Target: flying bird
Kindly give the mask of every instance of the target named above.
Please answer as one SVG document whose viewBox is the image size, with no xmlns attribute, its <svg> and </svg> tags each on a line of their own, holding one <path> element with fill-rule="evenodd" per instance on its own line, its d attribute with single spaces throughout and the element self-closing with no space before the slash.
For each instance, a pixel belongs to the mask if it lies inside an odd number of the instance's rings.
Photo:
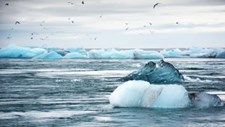
<svg viewBox="0 0 225 127">
<path fill-rule="evenodd" d="M 70 2 L 66 2 L 72 5 L 75 3 Z"/>
<path fill-rule="evenodd" d="M 5 6 L 9 6 L 9 3 L 5 3 Z"/>
<path fill-rule="evenodd" d="M 15 25 L 20 24 L 20 23 L 21 22 L 17 21 L 16 20 Z"/>
<path fill-rule="evenodd" d="M 73 23 L 74 23 L 74 21 L 70 21 Z"/>
<path fill-rule="evenodd" d="M 153 5 L 153 9 L 160 4 L 161 3 L 157 3 Z"/>
<path fill-rule="evenodd" d="M 175 23 L 178 24 L 178 22 Z"/>
<path fill-rule="evenodd" d="M 150 23 L 149 21 L 149 25 L 152 25 L 151 21 Z"/>
<path fill-rule="evenodd" d="M 82 1 L 82 4 L 84 4 L 84 1 Z"/>
</svg>

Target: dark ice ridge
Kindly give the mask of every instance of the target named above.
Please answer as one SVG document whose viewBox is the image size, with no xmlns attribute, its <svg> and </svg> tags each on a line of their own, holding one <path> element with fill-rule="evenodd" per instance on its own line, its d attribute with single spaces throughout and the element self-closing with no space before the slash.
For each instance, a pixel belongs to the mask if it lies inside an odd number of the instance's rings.
<svg viewBox="0 0 225 127">
<path fill-rule="evenodd" d="M 151 61 L 146 64 L 145 66 L 138 70 L 131 73 L 125 77 L 122 78 L 123 81 L 134 80 L 142 80 L 146 81 L 150 83 L 180 83 L 184 81 L 184 78 L 182 74 L 171 64 L 162 60 L 158 63 L 155 63 Z"/>
</svg>

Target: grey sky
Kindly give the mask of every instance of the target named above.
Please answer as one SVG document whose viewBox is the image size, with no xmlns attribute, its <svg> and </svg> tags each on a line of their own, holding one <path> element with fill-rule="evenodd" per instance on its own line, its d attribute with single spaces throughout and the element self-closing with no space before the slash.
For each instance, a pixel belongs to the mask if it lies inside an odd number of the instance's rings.
<svg viewBox="0 0 225 127">
<path fill-rule="evenodd" d="M 97 48 L 163 48 L 178 47 L 180 48 L 198 46 L 199 47 L 225 47 L 225 0 L 141 0 L 123 0 L 119 1 L 111 0 L 84 0 L 85 4 L 81 4 L 81 0 L 11 0 L 0 0 L 0 47 L 3 47 L 9 44 L 14 44 L 28 46 L 42 46 L 61 47 L 65 48 L 72 47 Z M 153 10 L 153 6 L 156 2 L 162 3 Z M 19 21 L 21 24 L 15 25 L 15 21 Z M 5 3 L 9 3 L 9 6 L 5 6 Z"/>
</svg>

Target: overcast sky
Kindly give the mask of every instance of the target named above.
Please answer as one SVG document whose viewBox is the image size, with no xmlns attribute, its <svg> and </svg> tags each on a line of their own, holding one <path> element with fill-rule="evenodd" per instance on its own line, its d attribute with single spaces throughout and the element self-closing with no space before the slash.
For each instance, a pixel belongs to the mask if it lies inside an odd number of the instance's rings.
<svg viewBox="0 0 225 127">
<path fill-rule="evenodd" d="M 15 44 L 23 46 L 37 46 L 60 47 L 64 48 L 73 47 L 96 48 L 164 48 L 209 47 L 225 47 L 225 0 L 84 0 L 84 5 L 81 0 L 0 0 L 0 48 L 10 44 Z M 158 2 L 161 3 L 153 10 L 153 5 Z M 20 22 L 20 24 L 15 24 L 16 20 Z"/>
</svg>

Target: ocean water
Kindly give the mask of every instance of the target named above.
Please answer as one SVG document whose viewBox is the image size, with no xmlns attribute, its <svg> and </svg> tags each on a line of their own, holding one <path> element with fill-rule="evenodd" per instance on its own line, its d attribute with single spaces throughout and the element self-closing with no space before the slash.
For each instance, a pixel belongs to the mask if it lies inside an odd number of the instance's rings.
<svg viewBox="0 0 225 127">
<path fill-rule="evenodd" d="M 92 127 L 121 126 L 127 126 L 131 127 L 142 126 L 166 127 L 170 126 L 177 127 L 186 127 L 225 126 L 225 107 L 202 109 L 193 108 L 177 109 L 161 109 L 139 108 L 113 108 L 109 103 L 108 97 L 118 85 L 123 84 L 118 79 L 124 76 L 146 64 L 150 60 L 96 60 L 86 59 L 80 60 L 74 59 L 50 60 L 24 59 L 0 59 L 0 126 L 6 127 L 19 126 L 60 126 L 88 126 Z M 173 58 L 164 60 L 171 63 L 185 76 L 185 82 L 181 84 L 189 91 L 203 91 L 218 95 L 225 102 L 225 59 L 207 59 Z"/>
</svg>

